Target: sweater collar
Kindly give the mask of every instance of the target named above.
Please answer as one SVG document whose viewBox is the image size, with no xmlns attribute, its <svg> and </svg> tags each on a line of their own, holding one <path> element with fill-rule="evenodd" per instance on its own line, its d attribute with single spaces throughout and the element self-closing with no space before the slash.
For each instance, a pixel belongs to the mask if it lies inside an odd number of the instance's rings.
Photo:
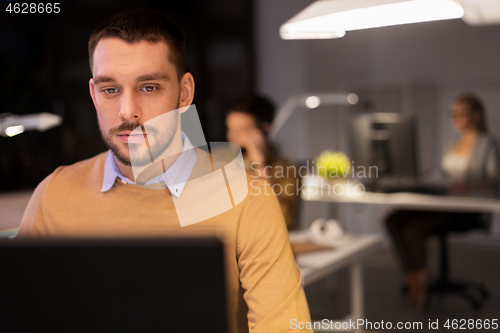
<svg viewBox="0 0 500 333">
<path fill-rule="evenodd" d="M 183 146 L 183 150 L 179 156 L 166 172 L 158 176 L 147 181 L 144 185 L 149 185 L 161 183 L 163 182 L 174 196 L 179 198 L 191 174 L 196 162 L 197 154 L 188 137 L 182 132 Z M 104 168 L 103 186 L 102 184 L 101 192 L 108 192 L 114 185 L 116 178 L 120 179 L 125 184 L 137 184 L 124 176 L 118 168 L 114 159 L 114 154 L 109 150 L 105 163 Z"/>
</svg>

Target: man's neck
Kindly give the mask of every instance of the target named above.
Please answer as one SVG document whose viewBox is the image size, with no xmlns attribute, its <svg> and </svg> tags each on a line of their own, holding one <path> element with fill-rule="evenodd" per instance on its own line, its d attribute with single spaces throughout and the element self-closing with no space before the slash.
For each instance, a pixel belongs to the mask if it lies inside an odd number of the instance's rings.
<svg viewBox="0 0 500 333">
<path fill-rule="evenodd" d="M 122 175 L 133 181 L 135 181 L 135 179 L 131 166 L 127 166 L 117 159 L 117 158 L 113 153 L 113 156 L 115 163 Z"/>
</svg>

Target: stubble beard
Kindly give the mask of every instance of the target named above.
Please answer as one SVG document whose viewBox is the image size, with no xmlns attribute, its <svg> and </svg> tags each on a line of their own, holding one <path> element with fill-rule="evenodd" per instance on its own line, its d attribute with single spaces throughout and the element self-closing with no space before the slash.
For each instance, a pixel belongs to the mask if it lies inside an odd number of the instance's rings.
<svg viewBox="0 0 500 333">
<path fill-rule="evenodd" d="M 121 141 L 118 145 L 113 139 L 116 138 L 116 134 L 121 131 L 142 131 L 140 122 L 134 121 L 128 121 L 124 122 L 117 127 L 109 129 L 108 133 L 104 133 L 98 119 L 101 135 L 105 144 L 119 161 L 126 166 L 142 167 L 153 163 L 153 158 L 157 158 L 169 148 L 177 134 L 179 121 L 179 108 L 170 112 L 175 112 L 174 117 L 174 122 L 167 124 L 158 130 L 156 130 L 150 126 L 147 126 L 148 130 L 146 131 L 150 147 L 148 147 L 145 142 L 137 143 L 125 143 Z"/>
</svg>

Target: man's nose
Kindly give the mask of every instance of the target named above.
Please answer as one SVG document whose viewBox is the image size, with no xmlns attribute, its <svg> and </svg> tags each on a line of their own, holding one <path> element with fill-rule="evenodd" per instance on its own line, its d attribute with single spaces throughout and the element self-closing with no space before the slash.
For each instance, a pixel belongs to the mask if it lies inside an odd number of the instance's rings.
<svg viewBox="0 0 500 333">
<path fill-rule="evenodd" d="M 120 111 L 120 116 L 124 119 L 130 121 L 137 121 L 141 119 L 142 115 L 142 110 L 140 105 L 138 96 L 136 96 L 134 92 L 124 92 L 122 95 L 122 101 Z"/>
</svg>

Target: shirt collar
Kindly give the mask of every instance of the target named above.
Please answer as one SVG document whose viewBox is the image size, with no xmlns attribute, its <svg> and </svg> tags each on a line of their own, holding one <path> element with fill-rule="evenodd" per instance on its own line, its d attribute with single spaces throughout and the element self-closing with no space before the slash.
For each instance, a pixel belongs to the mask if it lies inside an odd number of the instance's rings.
<svg viewBox="0 0 500 333">
<path fill-rule="evenodd" d="M 169 189 L 173 196 L 178 197 L 180 196 L 191 174 L 197 159 L 197 153 L 187 136 L 181 131 L 183 142 L 183 150 L 179 156 L 166 172 L 154 178 L 147 181 L 144 185 L 150 185 L 164 182 Z M 118 178 L 128 184 L 136 184 L 121 173 L 116 164 L 113 153 L 109 151 L 105 162 L 104 169 L 103 186 L 102 184 L 101 192 L 106 192 L 112 188 L 115 182 L 116 178 Z"/>
</svg>

